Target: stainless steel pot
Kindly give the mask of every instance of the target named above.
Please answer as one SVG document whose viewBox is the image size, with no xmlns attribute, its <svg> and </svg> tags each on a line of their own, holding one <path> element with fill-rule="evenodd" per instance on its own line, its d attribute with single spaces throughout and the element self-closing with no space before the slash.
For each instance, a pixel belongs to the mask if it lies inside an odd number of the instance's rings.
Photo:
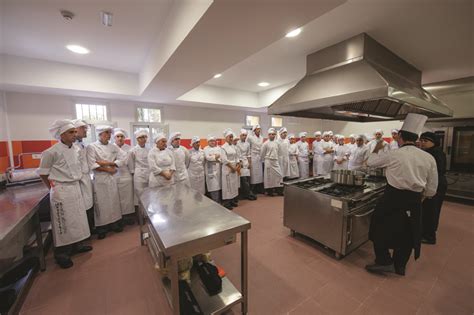
<svg viewBox="0 0 474 315">
<path fill-rule="evenodd" d="M 332 182 L 339 184 L 346 185 L 359 186 L 363 185 L 365 181 L 364 177 L 366 177 L 364 173 L 359 171 L 341 170 L 332 170 L 331 173 L 330 177 Z"/>
</svg>

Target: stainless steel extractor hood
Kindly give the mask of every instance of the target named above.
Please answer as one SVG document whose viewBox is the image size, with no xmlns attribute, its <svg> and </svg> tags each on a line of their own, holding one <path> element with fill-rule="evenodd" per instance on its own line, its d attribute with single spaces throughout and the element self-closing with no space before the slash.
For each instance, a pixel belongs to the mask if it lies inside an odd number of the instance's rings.
<svg viewBox="0 0 474 315">
<path fill-rule="evenodd" d="M 363 122 L 404 119 L 407 113 L 418 113 L 426 115 L 431 118 L 452 116 L 452 110 L 441 101 L 421 87 L 421 72 L 364 33 L 307 56 L 307 72 L 305 77 L 268 107 L 268 114 Z"/>
</svg>

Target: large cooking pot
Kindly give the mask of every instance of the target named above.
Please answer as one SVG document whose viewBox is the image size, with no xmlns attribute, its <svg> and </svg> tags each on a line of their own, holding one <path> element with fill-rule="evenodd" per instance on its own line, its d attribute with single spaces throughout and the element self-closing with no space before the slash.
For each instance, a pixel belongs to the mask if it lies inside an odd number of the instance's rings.
<svg viewBox="0 0 474 315">
<path fill-rule="evenodd" d="M 344 185 L 361 186 L 364 184 L 365 180 L 365 173 L 359 171 L 343 170 L 333 170 L 330 175 L 331 180 L 335 183 Z"/>
</svg>

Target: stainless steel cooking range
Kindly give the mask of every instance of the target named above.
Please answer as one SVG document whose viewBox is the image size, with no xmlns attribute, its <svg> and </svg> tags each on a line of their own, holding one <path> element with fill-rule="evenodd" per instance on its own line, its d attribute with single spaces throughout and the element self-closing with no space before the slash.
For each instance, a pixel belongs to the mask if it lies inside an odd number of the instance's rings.
<svg viewBox="0 0 474 315">
<path fill-rule="evenodd" d="M 334 251 L 336 258 L 341 258 L 357 248 L 368 240 L 370 218 L 376 203 L 382 195 L 386 184 L 385 178 L 377 177 L 367 177 L 363 186 L 352 186 L 337 184 L 326 178 L 318 177 L 308 179 L 285 182 L 284 213 L 284 226 L 290 228 L 293 235 L 298 233 L 309 237 Z"/>
</svg>

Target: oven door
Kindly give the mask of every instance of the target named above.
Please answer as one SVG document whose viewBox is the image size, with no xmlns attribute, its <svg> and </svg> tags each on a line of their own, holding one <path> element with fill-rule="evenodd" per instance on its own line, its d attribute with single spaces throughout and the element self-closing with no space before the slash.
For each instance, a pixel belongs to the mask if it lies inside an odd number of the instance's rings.
<svg viewBox="0 0 474 315">
<path fill-rule="evenodd" d="M 342 254 L 345 255 L 356 249 L 367 241 L 368 239 L 370 222 L 373 211 L 374 212 L 377 198 L 374 200 L 350 212 L 344 219 L 345 232 L 343 238 Z"/>
</svg>

